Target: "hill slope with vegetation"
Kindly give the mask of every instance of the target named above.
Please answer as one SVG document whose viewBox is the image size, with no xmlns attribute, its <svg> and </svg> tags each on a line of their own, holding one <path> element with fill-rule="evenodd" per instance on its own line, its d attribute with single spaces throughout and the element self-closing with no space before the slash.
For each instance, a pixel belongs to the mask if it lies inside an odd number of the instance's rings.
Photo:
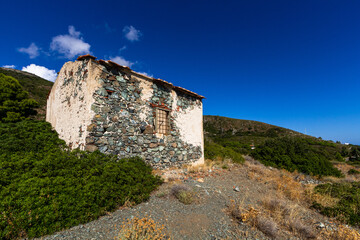
<svg viewBox="0 0 360 240">
<path fill-rule="evenodd" d="M 123 205 L 127 202 L 136 204 L 148 199 L 150 194 L 161 182 L 160 178 L 152 175 L 152 168 L 139 158 L 120 159 L 112 155 L 106 155 L 97 151 L 92 153 L 69 149 L 63 140 L 59 139 L 57 134 L 48 122 L 33 120 L 32 116 L 36 115 L 34 108 L 39 106 L 37 102 L 28 96 L 36 96 L 44 109 L 46 101 L 45 89 L 42 85 L 44 81 L 33 76 L 16 71 L 12 71 L 17 79 L 11 76 L 0 73 L 0 235 L 0 239 L 13 239 L 38 237 L 93 220 Z"/>
<path fill-rule="evenodd" d="M 341 176 L 340 172 L 335 169 L 332 165 L 331 161 L 344 161 L 349 158 L 353 164 L 360 160 L 357 158 L 359 146 L 345 146 L 339 142 L 327 141 L 284 128 L 260 122 L 248 120 L 235 119 L 217 116 L 204 116 L 205 156 L 210 159 L 221 158 L 236 158 L 238 162 L 242 160 L 240 155 L 251 155 L 265 164 L 268 165 L 286 169 L 292 171 L 297 170 L 305 173 L 317 175 L 328 175 Z"/>
<path fill-rule="evenodd" d="M 48 94 L 51 89 L 53 82 L 51 82 L 33 74 L 26 72 L 14 69 L 6 68 L 0 68 L 0 73 L 9 76 L 13 77 L 18 80 L 23 89 L 29 93 L 29 97 L 39 103 L 39 107 L 36 109 L 38 113 L 35 118 L 39 120 L 45 119 L 46 111 L 46 103 Z"/>
</svg>

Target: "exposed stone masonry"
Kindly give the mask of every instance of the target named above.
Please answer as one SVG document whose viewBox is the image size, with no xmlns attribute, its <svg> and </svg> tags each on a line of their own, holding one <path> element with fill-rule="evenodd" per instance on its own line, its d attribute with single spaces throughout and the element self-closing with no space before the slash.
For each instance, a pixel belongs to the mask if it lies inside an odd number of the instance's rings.
<svg viewBox="0 0 360 240">
<path fill-rule="evenodd" d="M 101 86 L 92 94 L 95 101 L 90 108 L 96 113 L 89 126 L 87 126 L 86 149 L 92 151 L 98 149 L 104 153 L 115 154 L 121 157 L 140 156 L 146 161 L 156 168 L 160 168 L 172 166 L 177 166 L 196 161 L 202 157 L 202 151 L 201 147 L 186 143 L 180 137 L 179 130 L 176 125 L 174 119 L 177 113 L 182 112 L 196 105 L 201 105 L 201 100 L 195 98 L 187 95 L 181 92 L 176 91 L 178 98 L 174 104 L 171 89 L 164 84 L 156 82 L 152 83 L 152 96 L 148 99 L 143 99 L 143 90 L 139 79 L 128 73 L 126 69 L 122 70 L 111 68 L 112 69 L 103 67 L 106 76 L 98 80 Z M 168 135 L 156 134 L 154 123 L 156 107 L 161 107 L 170 111 L 170 126 L 171 130 Z M 146 116 L 143 120 L 140 116 L 140 112 L 145 112 Z M 86 68 L 86 63 L 90 60 L 84 60 L 83 68 Z M 79 134 L 81 134 L 82 129 L 79 129 Z"/>
</svg>

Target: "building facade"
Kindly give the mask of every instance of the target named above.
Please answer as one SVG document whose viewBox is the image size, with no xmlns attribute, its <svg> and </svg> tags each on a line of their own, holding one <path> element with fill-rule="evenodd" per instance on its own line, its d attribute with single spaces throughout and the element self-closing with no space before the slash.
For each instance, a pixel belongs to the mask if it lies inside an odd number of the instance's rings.
<svg viewBox="0 0 360 240">
<path fill-rule="evenodd" d="M 156 168 L 166 168 L 172 166 L 180 166 L 184 164 L 201 164 L 204 160 L 203 126 L 202 101 L 204 97 L 183 88 L 175 86 L 168 82 L 143 75 L 136 72 L 127 67 L 121 66 L 111 61 L 98 60 L 94 57 L 89 55 L 79 56 L 76 62 L 67 62 L 62 68 L 56 80 L 48 97 L 46 120 L 50 122 L 61 138 L 72 148 L 79 148 L 83 150 L 92 151 L 98 150 L 104 153 L 115 154 L 121 157 L 139 156 Z"/>
</svg>

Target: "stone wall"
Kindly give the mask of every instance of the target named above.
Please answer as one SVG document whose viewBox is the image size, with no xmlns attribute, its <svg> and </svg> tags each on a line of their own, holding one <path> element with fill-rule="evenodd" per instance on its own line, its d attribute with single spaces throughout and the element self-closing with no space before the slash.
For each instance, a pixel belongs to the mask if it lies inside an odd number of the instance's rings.
<svg viewBox="0 0 360 240">
<path fill-rule="evenodd" d="M 70 146 L 93 151 L 97 149 L 104 153 L 115 154 L 121 157 L 139 156 L 156 168 L 163 168 L 203 162 L 202 100 L 174 89 L 165 83 L 147 78 L 128 69 L 112 68 L 106 65 L 102 65 L 93 60 L 88 59 L 66 64 L 62 69 L 49 97 L 47 119 L 59 133 L 60 137 L 64 139 Z M 169 108 L 171 132 L 167 135 L 155 133 L 154 127 L 155 111 L 156 107 Z"/>
</svg>

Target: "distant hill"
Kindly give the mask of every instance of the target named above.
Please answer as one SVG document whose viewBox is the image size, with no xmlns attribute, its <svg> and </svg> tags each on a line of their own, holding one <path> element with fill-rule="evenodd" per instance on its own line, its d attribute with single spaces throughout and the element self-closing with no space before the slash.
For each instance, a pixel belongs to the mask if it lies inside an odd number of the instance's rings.
<svg viewBox="0 0 360 240">
<path fill-rule="evenodd" d="M 218 116 L 204 115 L 204 132 L 206 138 L 214 139 L 225 138 L 231 140 L 235 140 L 244 143 L 259 144 L 270 138 L 290 136 L 306 137 L 311 138 L 315 138 L 292 130 L 261 122 L 249 120 L 236 119 L 232 118 Z"/>
<path fill-rule="evenodd" d="M 275 132 L 279 135 L 294 135 L 300 136 L 298 135 L 307 136 L 303 134 L 292 130 L 261 122 L 250 120 L 246 120 L 217 116 L 205 115 L 204 118 L 204 129 L 210 133 L 221 134 L 229 134 L 241 136 L 246 135 L 255 135 L 264 136 L 273 135 Z"/>
<path fill-rule="evenodd" d="M 314 150 L 326 156 L 330 160 L 336 160 L 336 153 L 342 153 L 343 157 L 347 157 L 350 148 L 340 143 L 336 143 L 300 133 L 289 129 L 269 124 L 256 121 L 236 119 L 218 116 L 214 116 L 204 115 L 204 122 L 205 152 L 205 157 L 212 159 L 217 157 L 228 158 L 239 158 L 238 154 L 243 154 L 247 155 L 253 152 L 252 148 L 256 148 L 264 144 L 269 140 L 277 141 L 279 139 L 286 137 L 301 139 Z"/>
<path fill-rule="evenodd" d="M 0 72 L 6 75 L 11 76 L 18 80 L 19 82 L 26 91 L 29 92 L 29 96 L 34 99 L 39 103 L 40 107 L 37 109 L 38 113 L 35 119 L 45 119 L 46 113 L 46 106 L 47 96 L 52 87 L 53 83 L 40 77 L 30 73 L 14 69 L 6 68 L 0 68 Z"/>
</svg>

